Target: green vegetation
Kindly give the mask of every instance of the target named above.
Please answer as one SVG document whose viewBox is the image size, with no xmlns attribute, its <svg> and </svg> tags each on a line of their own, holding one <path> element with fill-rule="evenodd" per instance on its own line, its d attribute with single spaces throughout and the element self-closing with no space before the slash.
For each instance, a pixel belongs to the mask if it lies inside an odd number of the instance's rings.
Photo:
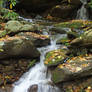
<svg viewBox="0 0 92 92">
<path fill-rule="evenodd" d="M 82 22 L 62 22 L 64 23 L 60 23 L 55 25 L 56 27 L 69 28 L 75 28 L 76 29 L 81 27 L 84 26 Z"/>
<path fill-rule="evenodd" d="M 12 11 L 10 11 L 4 15 L 3 18 L 6 19 L 10 19 L 14 20 L 18 18 L 18 14 Z"/>
<path fill-rule="evenodd" d="M 32 60 L 32 62 L 31 60 L 29 64 L 28 67 L 32 67 L 36 62 L 36 60 Z"/>
<path fill-rule="evenodd" d="M 3 8 L 2 8 L 0 12 L 2 16 L 3 19 L 12 20 L 13 20 L 17 19 L 19 15 L 15 12 L 14 11 Z"/>
<path fill-rule="evenodd" d="M 3 7 L 3 4 L 7 2 L 10 2 L 9 8 L 11 9 L 16 5 L 17 1 L 15 0 L 0 0 L 0 7 Z"/>
<path fill-rule="evenodd" d="M 89 0 L 91 1 L 87 4 L 91 7 L 89 8 L 92 8 L 92 0 Z"/>
<path fill-rule="evenodd" d="M 16 0 L 7 0 L 10 1 L 11 5 L 14 6 L 16 5 Z"/>
<path fill-rule="evenodd" d="M 59 50 L 54 50 L 47 53 L 46 58 L 44 64 L 45 62 L 45 65 L 50 66 L 59 65 L 57 64 L 63 63 L 63 61 L 66 57 L 66 55 L 65 55 L 63 50 L 61 49 L 57 49 Z"/>
</svg>

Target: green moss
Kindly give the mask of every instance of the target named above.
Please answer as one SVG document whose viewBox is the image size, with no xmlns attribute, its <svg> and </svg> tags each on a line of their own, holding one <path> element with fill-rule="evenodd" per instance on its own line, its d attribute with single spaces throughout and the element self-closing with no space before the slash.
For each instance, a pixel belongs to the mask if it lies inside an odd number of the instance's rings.
<svg viewBox="0 0 92 92">
<path fill-rule="evenodd" d="M 57 50 L 55 50 L 47 53 L 45 61 L 45 64 L 48 66 L 59 65 L 57 64 L 63 63 L 63 61 L 66 57 L 67 56 L 63 53 L 64 51 L 59 49 Z"/>
<path fill-rule="evenodd" d="M 69 34 L 76 38 L 80 36 L 79 35 L 78 32 L 76 32 L 70 31 L 72 32 L 67 32 L 68 36 Z"/>
<path fill-rule="evenodd" d="M 5 29 L 4 31 L 0 33 L 0 38 L 5 36 L 7 33 L 7 31 Z"/>
<path fill-rule="evenodd" d="M 65 46 L 69 46 L 70 45 L 69 40 L 67 37 L 65 37 L 61 39 L 57 42 L 58 44 L 58 42 L 64 44 Z"/>
<path fill-rule="evenodd" d="M 36 60 L 32 60 L 32 62 L 31 60 L 29 64 L 28 67 L 32 67 L 36 62 Z"/>
<path fill-rule="evenodd" d="M 59 40 L 63 43 L 69 42 L 67 41 L 70 40 L 66 37 L 63 38 Z"/>
<path fill-rule="evenodd" d="M 65 22 L 61 23 L 54 25 L 57 27 L 70 28 L 76 28 L 74 29 L 79 28 L 83 26 L 83 23 L 81 22 Z"/>
<path fill-rule="evenodd" d="M 52 73 L 52 80 L 54 83 L 58 83 L 62 80 L 61 76 L 63 76 L 62 71 L 61 73 L 61 69 L 60 71 L 57 67 Z"/>
</svg>

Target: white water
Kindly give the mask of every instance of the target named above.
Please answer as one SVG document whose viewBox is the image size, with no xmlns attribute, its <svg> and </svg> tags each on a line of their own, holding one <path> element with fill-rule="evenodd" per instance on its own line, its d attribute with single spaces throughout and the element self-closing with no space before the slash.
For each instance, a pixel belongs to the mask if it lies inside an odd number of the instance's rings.
<svg viewBox="0 0 92 92">
<path fill-rule="evenodd" d="M 87 9 L 85 7 L 86 3 L 87 5 L 87 0 L 80 0 L 82 4 L 81 8 L 77 11 L 77 14 L 76 19 L 88 20 L 88 16 Z"/>
<path fill-rule="evenodd" d="M 38 63 L 26 73 L 21 77 L 19 81 L 14 84 L 14 87 L 13 92 L 28 92 L 28 89 L 33 85 L 37 84 L 38 86 L 38 91 L 36 92 L 60 92 L 59 88 L 58 88 L 55 86 L 50 85 L 52 84 L 51 78 L 51 74 L 49 73 L 47 73 L 47 68 L 44 64 L 44 61 L 46 53 L 52 50 L 58 49 L 60 46 L 58 45 L 56 45 L 56 41 L 61 38 L 58 34 L 55 38 L 51 38 L 51 45 L 37 49 L 39 50 L 41 54 L 40 59 L 40 63 Z"/>
</svg>

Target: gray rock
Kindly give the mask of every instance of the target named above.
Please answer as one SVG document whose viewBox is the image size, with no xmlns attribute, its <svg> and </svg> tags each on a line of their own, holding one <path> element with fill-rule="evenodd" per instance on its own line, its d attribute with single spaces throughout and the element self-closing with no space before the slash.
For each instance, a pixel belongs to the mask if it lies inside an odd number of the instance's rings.
<svg viewBox="0 0 92 92">
<path fill-rule="evenodd" d="M 23 25 L 18 21 L 13 21 L 15 20 L 11 21 L 8 21 L 5 26 L 5 30 L 7 30 L 7 33 L 14 32 L 16 32 L 20 30 Z"/>
<path fill-rule="evenodd" d="M 33 85 L 29 88 L 28 92 L 37 92 L 38 88 L 38 85 Z"/>
<path fill-rule="evenodd" d="M 32 39 L 25 38 L 27 37 L 20 36 L 18 37 L 10 37 L 6 39 L 4 40 L 6 41 L 0 41 L 0 59 L 3 59 L 13 57 L 23 57 L 27 58 L 27 57 L 31 58 L 35 58 L 40 56 L 40 53 L 39 52 L 34 45 L 31 40 Z"/>
<path fill-rule="evenodd" d="M 54 27 L 49 30 L 50 31 L 53 33 L 53 32 L 62 34 L 66 34 L 66 31 L 61 27 Z"/>
<path fill-rule="evenodd" d="M 19 21 L 11 20 L 12 21 L 8 21 L 5 26 L 5 31 L 1 33 L 0 34 L 2 38 L 2 34 L 4 36 L 7 34 L 16 34 L 20 32 L 27 32 L 25 31 L 34 32 L 39 32 L 40 33 L 39 29 L 40 31 L 39 27 L 40 28 L 38 25 L 34 24 L 26 24 L 28 23 L 24 24 L 20 23 Z"/>
<path fill-rule="evenodd" d="M 53 69 L 52 75 L 52 79 L 54 83 L 58 83 L 67 81 L 71 80 L 84 78 L 88 76 L 92 76 L 92 57 L 90 56 L 84 56 L 81 60 L 80 57 L 74 57 L 74 59 L 71 59 L 67 62 L 58 66 L 54 71 Z"/>
<path fill-rule="evenodd" d="M 85 46 L 90 47 L 92 46 L 92 30 L 90 30 L 85 32 L 84 33 L 84 34 L 78 38 L 74 39 L 71 43 L 71 46 L 77 46 L 75 45 L 79 46 L 82 46 L 87 47 Z"/>
</svg>

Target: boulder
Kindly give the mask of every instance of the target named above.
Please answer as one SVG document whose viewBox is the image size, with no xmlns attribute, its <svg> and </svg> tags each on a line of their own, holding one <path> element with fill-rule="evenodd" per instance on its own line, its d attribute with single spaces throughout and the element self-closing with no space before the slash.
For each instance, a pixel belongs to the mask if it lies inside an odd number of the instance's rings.
<svg viewBox="0 0 92 92">
<path fill-rule="evenodd" d="M 16 32 L 20 30 L 22 26 L 22 24 L 18 21 L 13 21 L 15 20 L 11 21 L 8 21 L 5 26 L 5 31 L 6 29 L 7 33 L 14 32 Z"/>
<path fill-rule="evenodd" d="M 76 47 L 77 44 L 78 47 L 82 46 L 87 47 L 91 47 L 92 45 L 92 29 L 88 30 L 90 31 L 83 32 L 85 33 L 81 36 L 75 39 L 71 42 L 71 47 L 74 46 Z"/>
<path fill-rule="evenodd" d="M 75 15 L 78 9 L 81 4 L 80 0 L 74 0 L 76 1 L 72 0 L 61 0 L 61 3 L 57 3 L 59 4 L 55 6 L 50 10 L 50 15 L 54 17 L 58 17 L 64 19 L 72 19 L 77 15 Z"/>
<path fill-rule="evenodd" d="M 20 9 L 24 9 L 30 12 L 41 12 L 49 8 L 50 8 L 55 5 L 60 1 L 56 0 L 50 0 L 52 1 L 47 0 L 41 1 L 43 0 L 25 0 L 27 1 L 23 0 L 18 0 L 20 1 L 17 5 L 18 10 L 20 7 Z"/>
<path fill-rule="evenodd" d="M 28 90 L 28 92 L 37 92 L 38 90 L 38 85 L 32 85 Z"/>
<path fill-rule="evenodd" d="M 27 24 L 27 23 L 23 25 L 23 24 L 18 21 L 14 20 L 10 20 L 12 21 L 8 21 L 5 26 L 6 34 L 12 34 L 22 32 L 30 31 L 31 32 L 36 32 L 34 31 L 41 32 L 39 31 L 38 30 L 38 29 L 41 30 L 38 28 L 40 27 L 34 24 Z"/>
<path fill-rule="evenodd" d="M 72 18 L 72 17 L 74 13 L 73 10 L 74 12 L 76 8 L 72 5 L 58 5 L 54 7 L 53 7 L 51 11 L 50 10 L 50 15 L 54 17 L 58 17 L 64 19 L 68 18 Z"/>
<path fill-rule="evenodd" d="M 75 0 L 70 0 L 70 4 L 75 5 L 80 5 L 82 3 L 80 2 L 82 1 L 78 0 L 73 1 Z"/>
<path fill-rule="evenodd" d="M 32 42 L 31 39 L 21 36 L 17 37 L 11 37 L 5 38 L 0 41 L 0 50 L 1 48 L 0 53 L 0 59 L 3 59 L 13 57 L 22 57 L 29 58 L 27 57 L 32 58 L 36 58 L 40 56 L 40 54 L 38 50 L 36 48 Z"/>
<path fill-rule="evenodd" d="M 87 24 L 83 24 L 86 22 L 88 23 L 88 26 L 90 24 L 86 21 L 77 20 L 73 20 L 71 21 L 63 22 L 55 24 L 54 26 L 57 27 L 68 28 L 77 29 L 81 29 L 83 27 L 87 26 Z"/>
<path fill-rule="evenodd" d="M 17 34 L 17 36 L 24 36 L 28 38 L 33 42 L 35 47 L 39 47 L 48 46 L 46 45 L 50 44 L 50 40 L 48 35 L 44 35 L 31 32 L 19 32 L 21 33 Z"/>
<path fill-rule="evenodd" d="M 51 66 L 55 66 L 59 64 L 64 62 L 64 58 L 65 60 L 67 56 L 65 54 L 65 50 L 57 49 L 59 50 L 54 50 L 47 53 L 46 55 L 45 62 L 44 61 L 45 65 L 46 65 L 50 67 Z"/>
<path fill-rule="evenodd" d="M 59 83 L 66 82 L 72 80 L 84 78 L 90 76 L 92 76 L 92 66 L 91 68 L 92 64 L 92 57 L 90 54 L 89 56 L 85 56 L 83 57 L 77 56 L 72 58 L 65 63 L 64 64 L 60 64 L 54 71 L 53 69 L 52 75 L 52 79 L 54 83 Z"/>
<path fill-rule="evenodd" d="M 66 34 L 66 31 L 61 27 L 53 27 L 48 31 L 52 31 L 50 32 L 55 33 Z"/>
</svg>

